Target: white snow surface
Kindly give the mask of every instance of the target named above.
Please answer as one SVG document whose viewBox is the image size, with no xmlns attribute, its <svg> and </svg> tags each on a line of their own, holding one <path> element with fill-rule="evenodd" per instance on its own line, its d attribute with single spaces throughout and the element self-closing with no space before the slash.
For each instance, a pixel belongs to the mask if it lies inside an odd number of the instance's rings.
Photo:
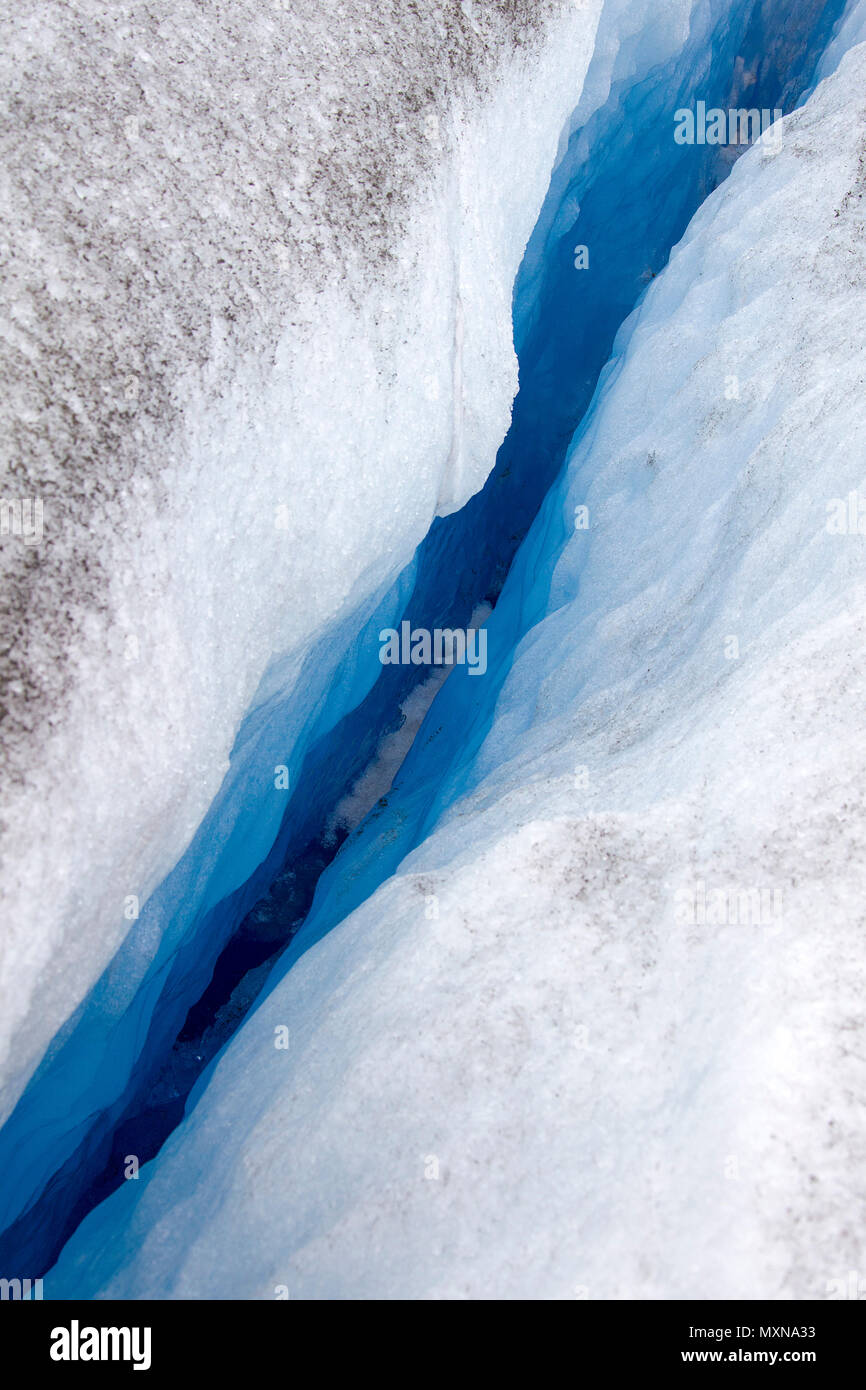
<svg viewBox="0 0 866 1390">
<path fill-rule="evenodd" d="M 866 744 L 863 739 L 866 536 L 828 531 L 828 504 L 859 490 L 866 511 L 864 46 L 858 47 L 785 124 L 781 149 L 756 144 L 707 202 L 626 327 L 546 521 L 588 504 L 592 525 L 565 542 L 553 578 L 548 614 L 523 641 L 476 768 L 477 783 L 377 894 L 304 955 L 233 1038 L 188 1118 L 153 1165 L 87 1219 L 45 1286 L 109 1296 L 509 1298 L 823 1298 L 863 1263 L 866 1054 L 863 1021 L 866 876 Z M 777 894 L 763 924 L 738 920 L 738 894 Z M 687 921 L 682 898 L 702 883 L 713 904 L 707 921 Z M 290 1047 L 275 1048 L 275 1028 L 290 1028 Z"/>
<path fill-rule="evenodd" d="M 2 19 L 0 82 L 6 101 L 0 232 L 6 260 L 0 334 L 4 370 L 2 496 L 44 502 L 44 540 L 30 547 L 12 534 L 0 543 L 4 734 L 2 913 L 0 968 L 0 1117 L 6 1115 L 47 1044 L 104 968 L 129 926 L 123 907 L 133 894 L 143 903 L 177 861 L 219 789 L 236 732 L 274 658 L 295 674 L 315 639 L 400 572 L 436 515 L 456 509 L 482 484 L 508 426 L 517 370 L 511 339 L 511 287 L 547 185 L 562 128 L 581 93 L 602 0 L 545 0 L 524 4 L 334 0 L 117 3 L 20 0 Z"/>
</svg>

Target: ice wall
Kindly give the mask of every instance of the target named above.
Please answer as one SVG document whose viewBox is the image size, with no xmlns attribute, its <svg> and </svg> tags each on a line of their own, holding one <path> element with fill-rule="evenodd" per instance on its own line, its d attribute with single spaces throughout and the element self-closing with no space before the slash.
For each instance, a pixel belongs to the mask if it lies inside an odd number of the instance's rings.
<svg viewBox="0 0 866 1390">
<path fill-rule="evenodd" d="M 859 737 L 864 584 L 857 498 L 863 481 L 863 90 L 866 50 L 859 47 L 785 125 L 781 147 L 766 142 L 744 156 L 704 207 L 623 333 L 566 471 L 523 548 L 489 625 L 490 638 L 527 628 L 474 764 L 457 768 L 437 808 L 437 829 L 370 901 L 322 938 L 301 932 L 290 969 L 232 1042 L 161 1158 L 89 1218 L 50 1277 L 52 1295 L 296 1296 L 822 1297 L 862 1259 L 858 1187 L 866 1143 L 856 1101 L 863 1088 L 859 906 L 863 898 L 864 752 Z M 452 718 L 474 721 L 475 683 L 454 673 L 418 739 Z M 575 507 L 589 507 L 590 529 L 574 532 Z"/>
<path fill-rule="evenodd" d="M 2 540 L 4 645 L 3 934 L 0 980 L 0 1065 L 5 1116 L 47 1045 L 113 956 L 135 913 L 178 860 L 220 788 L 243 714 L 294 687 L 317 642 L 320 676 L 334 666 L 430 525 L 480 486 L 507 426 L 516 380 L 510 317 L 512 281 L 545 189 L 561 128 L 580 91 L 601 3 L 557 3 L 265 3 L 65 4 L 23 0 L 4 17 L 0 79 L 10 102 L 4 154 L 3 235 L 10 254 L 2 321 L 5 495 L 44 502 L 44 536 L 38 546 L 11 535 Z M 279 822 L 279 806 L 247 790 L 248 820 L 237 829 L 236 887 L 267 852 Z M 292 737 L 323 696 L 309 669 L 273 764 L 292 762 Z M 139 967 L 118 985 L 128 999 L 172 916 L 164 911 L 134 934 Z M 223 798 L 214 854 L 240 816 L 230 794 Z"/>
<path fill-rule="evenodd" d="M 842 20 L 837 27 L 837 31 L 832 41 L 828 46 L 819 68 L 819 78 L 823 78 L 835 71 L 844 55 L 854 46 L 866 41 L 866 5 L 863 0 L 848 0 Z"/>
</svg>

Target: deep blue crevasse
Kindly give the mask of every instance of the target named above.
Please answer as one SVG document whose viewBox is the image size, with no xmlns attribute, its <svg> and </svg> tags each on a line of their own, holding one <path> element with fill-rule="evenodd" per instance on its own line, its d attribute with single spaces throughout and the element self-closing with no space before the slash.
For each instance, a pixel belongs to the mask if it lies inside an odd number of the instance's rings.
<svg viewBox="0 0 866 1390">
<path fill-rule="evenodd" d="M 111 966 L 54 1044 L 1 1134 L 0 1268 L 7 1277 L 44 1274 L 84 1215 L 121 1183 L 126 1154 L 151 1159 L 194 1101 L 213 1059 L 266 986 L 383 882 L 471 781 L 473 759 L 487 732 L 518 642 L 542 611 L 548 577 L 567 533 L 557 506 L 544 507 L 516 565 L 512 563 L 557 476 L 624 322 L 703 201 L 730 170 L 729 150 L 673 144 L 673 112 L 701 98 L 710 105 L 792 109 L 811 78 L 845 0 L 744 0 L 718 22 L 708 49 L 704 35 L 693 35 L 682 54 L 635 85 L 621 84 L 587 126 L 574 132 L 556 171 L 514 290 L 514 325 L 521 380 L 511 428 L 484 489 L 457 514 L 437 521 L 399 581 L 325 636 L 300 671 L 276 669 L 238 736 L 226 782 L 186 855 L 148 904 Z M 408 617 L 415 628 L 462 627 L 480 602 L 497 605 L 488 626 L 489 671 L 481 681 L 456 668 L 438 696 L 391 791 L 342 846 L 325 832 L 331 812 L 375 756 L 380 740 L 401 723 L 401 705 L 427 670 L 378 664 L 378 631 Z M 291 768 L 291 796 L 273 789 L 273 768 L 283 762 Z M 574 247 L 590 248 L 590 270 L 575 271 Z M 147 955 L 154 923 L 164 927 L 159 948 Z"/>
</svg>

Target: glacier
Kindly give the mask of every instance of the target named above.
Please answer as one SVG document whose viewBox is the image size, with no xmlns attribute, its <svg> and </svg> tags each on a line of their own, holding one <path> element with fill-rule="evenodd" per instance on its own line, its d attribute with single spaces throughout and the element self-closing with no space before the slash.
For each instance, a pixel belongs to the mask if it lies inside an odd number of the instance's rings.
<svg viewBox="0 0 866 1390">
<path fill-rule="evenodd" d="M 2 85 L 7 101 L 2 243 L 10 248 L 1 334 L 4 366 L 4 492 L 44 500 L 45 542 L 39 547 L 3 542 L 3 938 L 0 965 L 0 1114 L 6 1118 L 47 1048 L 95 984 L 220 795 L 235 862 L 218 892 L 245 881 L 277 836 L 281 801 L 230 808 L 240 725 L 276 696 L 295 699 L 274 764 L 292 761 L 296 730 L 313 721 L 329 681 L 301 677 L 314 649 L 332 651 L 329 673 L 407 564 L 434 517 L 456 509 L 480 486 L 507 426 L 518 373 L 511 341 L 511 286 L 542 199 L 559 137 L 590 60 L 600 1 L 501 5 L 451 3 L 323 6 L 305 1 L 156 4 L 23 0 L 3 17 Z M 166 908 L 135 931 L 142 971 L 163 936 Z M 501 149 L 508 148 L 512 176 L 500 178 Z"/>
<path fill-rule="evenodd" d="M 85 1218 L 45 1280 L 50 1297 L 821 1297 L 862 1260 L 862 773 L 862 541 L 856 505 L 863 478 L 864 5 L 852 4 L 830 43 L 824 6 L 671 5 L 667 35 L 642 6 L 604 6 L 581 96 L 574 87 L 549 192 L 518 273 L 512 309 L 522 379 L 509 432 L 487 486 L 460 511 L 438 498 L 441 516 L 409 565 L 374 575 L 365 596 L 295 669 L 291 653 L 272 666 L 237 740 L 228 786 L 141 924 L 49 1051 L 3 1135 L 7 1213 L 30 1202 L 81 1142 L 97 1150 L 122 1111 L 130 1076 L 164 1051 L 219 949 L 283 863 L 385 750 L 384 714 L 412 692 L 374 683 L 376 634 L 413 601 L 425 616 L 471 609 L 484 598 L 491 669 L 483 682 L 456 668 L 437 690 L 391 786 L 369 815 L 343 817 L 344 841 L 316 879 L 311 907 L 252 1008 L 184 1099 L 184 1117 L 153 1160 Z M 792 114 L 728 168 L 725 150 L 690 151 L 676 167 L 672 112 L 703 91 L 735 102 L 755 85 Z M 266 818 L 249 785 L 286 750 L 306 796 L 294 816 Z M 450 558 L 480 534 L 481 592 L 472 592 Z M 602 265 L 586 291 L 568 260 L 579 240 Z M 806 65 L 781 16 L 807 24 Z M 522 514 L 530 530 L 509 549 L 502 536 Z M 769 48 L 774 58 L 756 74 L 749 57 Z M 101 1136 L 87 1130 L 95 1107 L 104 1110 Z M 791 46 L 766 44 L 774 21 Z"/>
<path fill-rule="evenodd" d="M 663 17 L 619 0 L 605 6 L 592 48 L 597 7 L 556 7 L 543 51 L 518 52 L 471 119 L 443 152 L 445 212 L 466 221 L 471 248 L 457 247 L 441 206 L 433 231 L 416 206 L 396 256 L 405 294 L 380 302 L 395 286 L 374 278 L 368 299 L 335 312 L 332 336 L 326 293 L 359 295 L 344 266 L 335 289 L 292 284 L 292 330 L 280 350 L 300 360 L 302 402 L 290 419 L 246 377 L 235 351 L 217 352 L 234 394 L 219 410 L 197 394 L 186 428 L 220 439 L 207 458 L 160 474 L 168 489 L 155 516 L 146 476 L 136 480 L 151 531 L 125 517 L 110 526 L 111 579 L 137 591 L 145 611 L 130 621 L 128 592 L 116 612 L 87 613 L 93 657 L 67 637 L 81 675 L 80 700 L 53 712 L 57 756 L 25 757 L 27 777 L 7 794 L 10 872 L 3 879 L 12 930 L 4 942 L 5 1095 L 8 1109 L 31 1077 L 0 1139 L 6 1183 L 0 1196 L 1 1252 L 7 1261 L 41 1264 L 122 1169 L 117 1150 L 134 1122 L 137 1152 L 147 1158 L 181 1115 L 191 1083 L 223 1036 L 217 1029 L 199 1046 L 211 1007 L 209 979 L 234 967 L 224 954 L 268 953 L 257 927 L 248 948 L 243 929 L 285 860 L 300 860 L 301 899 L 332 851 L 325 849 L 335 808 L 350 800 L 381 739 L 401 727 L 412 690 L 389 687 L 371 650 L 370 634 L 395 621 L 409 600 L 470 614 L 498 591 L 508 559 L 539 501 L 546 473 L 501 462 L 480 505 L 483 524 L 463 509 L 450 529 L 443 520 L 409 564 L 378 528 L 393 526 L 400 486 L 415 499 L 423 472 L 415 440 L 428 439 L 440 513 L 455 505 L 443 489 L 443 461 L 465 460 L 477 411 L 496 411 L 493 376 L 515 389 L 509 292 L 563 124 L 593 54 L 583 118 L 608 99 L 615 120 L 620 92 L 688 46 L 690 56 L 728 11 L 726 0 L 700 7 L 676 0 Z M 441 247 L 461 262 L 458 292 L 435 281 L 430 304 L 419 290 L 413 234 L 433 241 L 422 259 L 434 277 L 443 273 Z M 376 560 L 336 616 L 325 622 L 316 604 L 354 572 L 348 544 Z M 452 594 L 450 566 L 476 532 L 482 531 L 482 592 L 469 594 L 458 564 Z M 440 348 L 454 383 L 450 396 L 425 369 L 439 354 L 426 319 L 452 311 Z M 208 799 L 244 707 L 226 776 L 198 830 L 191 810 L 180 832 L 172 816 Z M 256 401 L 252 431 L 273 426 L 273 447 L 232 445 Z M 343 364 L 336 382 L 329 342 L 355 343 L 363 380 Z M 477 451 L 486 471 L 504 428 L 501 409 Z M 149 897 L 148 884 L 191 834 L 190 848 Z M 531 141 L 518 161 L 513 122 L 525 138 L 548 139 L 546 156 Z M 495 150 L 509 146 L 513 177 L 503 186 Z M 175 121 L 174 101 L 151 99 L 156 120 Z M 424 140 L 442 141 L 442 122 L 426 113 Z M 508 256 L 498 299 L 490 284 L 490 269 Z M 90 569 L 95 519 L 87 517 L 83 564 Z M 343 517 L 335 500 L 342 469 L 350 479 Z M 189 653 L 188 633 L 213 634 L 196 656 Z M 315 374 L 303 305 L 315 321 Z M 251 705 L 237 684 L 247 656 L 246 691 L 259 684 Z M 321 420 L 336 421 L 343 443 L 318 429 Z M 295 490 L 295 523 L 283 501 L 287 482 Z M 418 317 L 407 323 L 393 307 L 409 303 Z M 525 112 L 514 101 L 522 81 L 528 84 Z M 364 417 L 345 416 L 343 392 Z M 478 320 L 473 295 L 496 321 Z M 396 471 L 390 478 L 382 463 L 391 448 Z M 237 1022 L 235 996 L 222 1011 Z M 368 449 L 372 472 L 357 468 Z M 372 408 L 385 391 L 384 416 Z M 306 531 L 299 555 L 296 523 Z M 68 775 L 52 775 L 59 758 Z"/>
</svg>

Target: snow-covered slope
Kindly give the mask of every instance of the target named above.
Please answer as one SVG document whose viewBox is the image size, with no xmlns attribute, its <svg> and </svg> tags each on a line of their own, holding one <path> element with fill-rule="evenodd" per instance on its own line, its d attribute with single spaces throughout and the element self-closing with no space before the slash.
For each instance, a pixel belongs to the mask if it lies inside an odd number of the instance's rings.
<svg viewBox="0 0 866 1390">
<path fill-rule="evenodd" d="M 624 331 L 563 477 L 524 545 L 488 627 L 491 646 L 516 624 L 526 630 L 475 762 L 454 772 L 433 833 L 366 904 L 319 940 L 320 900 L 267 997 L 230 1044 L 161 1156 L 86 1220 L 45 1284 L 51 1296 L 442 1297 L 823 1297 L 862 1260 L 865 1066 L 862 1030 L 866 749 L 861 736 L 866 605 L 864 443 L 866 46 L 858 47 L 784 125 L 782 141 L 757 145 L 705 205 Z M 416 767 L 448 715 L 472 720 L 480 683 L 455 672 L 419 733 Z M 574 530 L 575 508 L 587 506 L 589 528 Z M 402 775 L 409 796 L 414 749 Z"/>
<path fill-rule="evenodd" d="M 457 508 L 483 481 L 507 426 L 517 376 L 511 337 L 511 285 L 546 186 L 561 130 L 580 93 L 602 0 L 502 4 L 229 0 L 219 4 L 20 0 L 3 18 L 0 79 L 5 98 L 2 214 L 3 496 L 44 504 L 44 537 L 34 546 L 13 535 L 2 538 L 4 750 L 0 1066 L 5 1115 L 46 1045 L 109 961 L 137 909 L 177 861 L 219 788 L 242 716 L 275 688 L 259 684 L 275 656 L 282 690 L 290 691 L 315 640 L 345 622 L 398 574 L 436 515 Z M 241 881 L 266 851 L 275 829 L 266 815 Z M 298 691 L 299 722 L 320 693 Z"/>
</svg>

